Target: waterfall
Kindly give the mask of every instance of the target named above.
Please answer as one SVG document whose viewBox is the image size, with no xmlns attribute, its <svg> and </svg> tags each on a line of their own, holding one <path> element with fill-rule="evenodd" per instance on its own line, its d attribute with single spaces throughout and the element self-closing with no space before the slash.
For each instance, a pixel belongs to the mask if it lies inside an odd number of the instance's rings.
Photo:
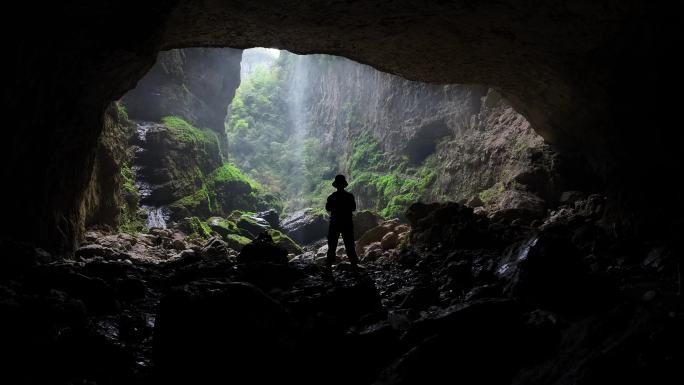
<svg viewBox="0 0 684 385">
<path fill-rule="evenodd" d="M 169 210 L 164 206 L 141 205 L 140 207 L 147 213 L 146 227 L 150 228 L 167 228 L 166 223 L 169 217 Z M 142 202 L 152 194 L 152 186 L 143 180 L 142 175 L 143 167 L 139 165 L 135 164 L 131 167 L 135 184 Z M 138 141 L 140 145 L 135 148 L 136 158 L 146 151 L 144 147 L 148 131 L 158 123 L 142 121 L 136 121 L 136 132 Z"/>
<path fill-rule="evenodd" d="M 141 207 L 147 212 L 148 218 L 146 224 L 148 228 L 167 228 L 166 221 L 168 218 L 168 210 L 164 207 L 155 207 L 143 205 Z"/>
<path fill-rule="evenodd" d="M 527 259 L 530 249 L 535 246 L 539 238 L 535 235 L 525 240 L 516 250 L 513 257 L 508 262 L 501 264 L 499 268 L 497 269 L 497 273 L 502 276 L 510 273 L 512 267 L 517 264 Z"/>
<path fill-rule="evenodd" d="M 305 168 L 304 150 L 305 140 L 309 130 L 309 122 L 306 107 L 306 91 L 309 86 L 308 72 L 307 67 L 307 58 L 303 55 L 297 55 L 293 54 L 294 60 L 291 77 L 289 82 L 287 104 L 290 117 L 292 123 L 291 152 L 293 156 L 293 162 L 295 165 L 293 172 L 293 178 L 300 178 L 304 176 Z M 301 194 L 303 185 L 299 184 L 295 184 L 295 193 Z"/>
</svg>

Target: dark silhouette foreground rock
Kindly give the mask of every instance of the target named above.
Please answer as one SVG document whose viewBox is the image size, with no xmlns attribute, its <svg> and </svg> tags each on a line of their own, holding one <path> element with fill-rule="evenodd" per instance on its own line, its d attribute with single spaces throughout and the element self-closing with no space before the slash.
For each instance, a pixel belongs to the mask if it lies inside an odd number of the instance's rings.
<svg viewBox="0 0 684 385">
<path fill-rule="evenodd" d="M 172 291 L 161 299 L 154 332 L 154 356 L 160 378 L 171 383 L 208 383 L 215 382 L 243 383 L 265 383 L 262 381 L 282 381 L 290 376 L 287 367 L 292 358 L 291 324 L 285 309 L 254 286 L 244 283 L 230 283 L 205 280 L 190 283 Z"/>
</svg>

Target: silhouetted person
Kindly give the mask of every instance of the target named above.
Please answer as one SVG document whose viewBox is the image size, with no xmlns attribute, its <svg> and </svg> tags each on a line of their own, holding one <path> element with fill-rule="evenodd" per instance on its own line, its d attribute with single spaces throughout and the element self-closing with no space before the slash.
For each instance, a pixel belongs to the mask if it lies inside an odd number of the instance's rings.
<svg viewBox="0 0 684 385">
<path fill-rule="evenodd" d="M 328 236 L 328 250 L 326 262 L 326 273 L 330 275 L 332 266 L 335 261 L 339 235 L 342 235 L 349 261 L 353 267 L 354 271 L 358 271 L 358 258 L 355 249 L 352 214 L 356 209 L 355 197 L 351 193 L 344 190 L 348 183 L 343 175 L 337 175 L 332 186 L 338 189 L 327 198 L 326 210 L 330 212 L 330 220 Z"/>
</svg>

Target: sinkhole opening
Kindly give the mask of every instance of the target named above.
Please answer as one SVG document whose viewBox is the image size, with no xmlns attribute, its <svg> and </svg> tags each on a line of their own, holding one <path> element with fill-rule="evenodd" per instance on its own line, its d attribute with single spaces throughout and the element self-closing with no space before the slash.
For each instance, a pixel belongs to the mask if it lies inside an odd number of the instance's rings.
<svg viewBox="0 0 684 385">
<path fill-rule="evenodd" d="M 302 55 L 275 49 L 186 48 L 161 52 L 151 70 L 111 108 L 117 116 L 112 128 L 127 131 L 122 137 L 127 152 L 121 165 L 123 203 L 120 221 L 125 232 L 155 229 L 180 229 L 190 239 L 205 240 L 212 236 L 222 237 L 237 251 L 264 231 L 277 240 L 293 255 L 324 248 L 328 216 L 325 200 L 336 190 L 331 184 L 337 174 L 345 175 L 356 202 L 357 240 L 368 230 L 386 221 L 407 223 L 406 210 L 415 202 L 462 201 L 486 214 L 512 208 L 526 210 L 526 221 L 541 217 L 555 196 L 553 152 L 534 131 L 529 122 L 493 89 L 479 85 L 431 84 L 406 80 L 345 58 L 322 54 Z M 374 239 L 356 249 L 363 256 Z"/>
</svg>

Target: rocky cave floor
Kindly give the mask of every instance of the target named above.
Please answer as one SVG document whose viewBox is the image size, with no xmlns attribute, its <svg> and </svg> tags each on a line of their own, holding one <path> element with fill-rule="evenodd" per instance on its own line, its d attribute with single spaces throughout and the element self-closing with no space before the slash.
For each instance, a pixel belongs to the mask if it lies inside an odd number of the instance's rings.
<svg viewBox="0 0 684 385">
<path fill-rule="evenodd" d="M 615 238 L 600 225 L 604 198 L 594 195 L 552 212 L 544 221 L 527 227 L 512 219 L 494 222 L 458 203 L 414 204 L 406 214 L 411 225 L 409 240 L 394 248 L 370 247 L 362 259 L 364 270 L 357 276 L 344 261 L 336 266 L 333 279 L 323 279 L 320 256 L 311 251 L 293 258 L 266 239 L 250 243 L 238 254 L 217 238 L 195 245 L 171 230 L 157 230 L 140 235 L 89 233 L 73 260 L 55 259 L 43 250 L 4 241 L 0 270 L 0 334 L 3 383 L 114 384 L 173 383 L 204 383 L 401 384 L 460 383 L 521 384 L 677 383 L 684 360 L 684 311 L 678 295 L 678 260 L 672 246 Z"/>
</svg>

